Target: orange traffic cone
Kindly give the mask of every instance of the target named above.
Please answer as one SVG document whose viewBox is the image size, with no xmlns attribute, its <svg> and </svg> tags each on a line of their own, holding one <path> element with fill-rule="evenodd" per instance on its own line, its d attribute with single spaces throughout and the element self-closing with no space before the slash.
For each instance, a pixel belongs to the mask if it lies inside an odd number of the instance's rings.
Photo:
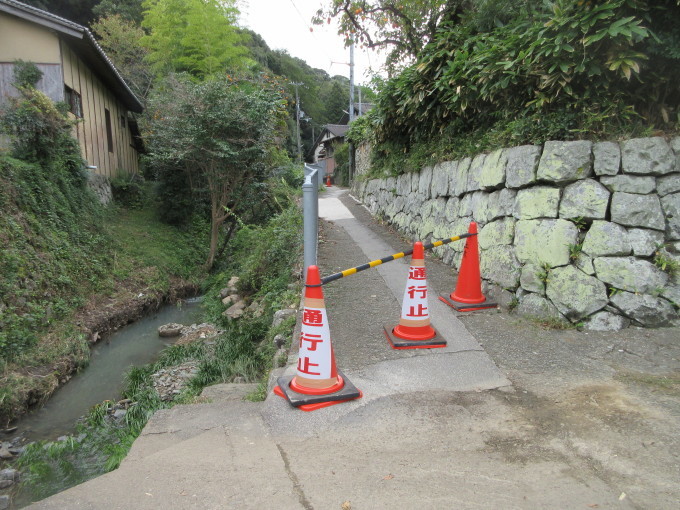
<svg viewBox="0 0 680 510">
<path fill-rule="evenodd" d="M 318 267 L 311 264 L 307 270 L 307 275 L 302 323 L 299 344 L 299 354 L 296 375 L 280 377 L 274 390 L 276 394 L 288 400 L 293 406 L 305 411 L 310 411 L 362 397 L 362 393 L 336 368 Z"/>
<path fill-rule="evenodd" d="M 327 174 L 326 179 L 326 187 L 331 187 L 331 185 L 330 174 Z"/>
<path fill-rule="evenodd" d="M 449 295 L 445 294 L 441 295 L 439 299 L 453 308 L 457 311 L 462 312 L 490 308 L 495 308 L 498 304 L 487 301 L 481 290 L 481 280 L 478 242 L 477 235 L 472 235 L 466 239 L 466 243 L 460 268 L 456 287 L 453 293 Z M 468 233 L 473 234 L 477 234 L 477 223 L 471 222 L 469 228 Z"/>
<path fill-rule="evenodd" d="M 385 334 L 391 346 L 396 349 L 435 348 L 446 346 L 446 342 L 430 324 L 428 308 L 426 273 L 424 261 L 424 251 L 422 242 L 416 242 L 414 245 L 411 263 L 402 305 L 401 318 L 398 324 L 394 326 L 385 325 L 384 330 Z"/>
</svg>

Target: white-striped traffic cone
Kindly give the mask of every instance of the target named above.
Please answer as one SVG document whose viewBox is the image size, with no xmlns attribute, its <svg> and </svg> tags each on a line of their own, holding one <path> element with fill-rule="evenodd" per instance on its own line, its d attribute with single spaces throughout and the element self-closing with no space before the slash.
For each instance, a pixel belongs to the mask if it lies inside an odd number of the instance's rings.
<svg viewBox="0 0 680 510">
<path fill-rule="evenodd" d="M 280 377 L 274 390 L 276 394 L 288 400 L 293 406 L 305 411 L 311 411 L 350 400 L 361 398 L 362 394 L 336 367 L 318 267 L 313 265 L 308 267 L 304 301 L 304 306 L 299 345 L 299 351 L 296 375 Z"/>
<path fill-rule="evenodd" d="M 392 347 L 396 349 L 437 348 L 447 346 L 446 342 L 430 324 L 428 301 L 428 291 L 424 258 L 424 251 L 422 242 L 415 242 L 413 250 L 412 258 L 402 304 L 401 318 L 397 325 L 384 327 L 385 334 Z"/>
</svg>

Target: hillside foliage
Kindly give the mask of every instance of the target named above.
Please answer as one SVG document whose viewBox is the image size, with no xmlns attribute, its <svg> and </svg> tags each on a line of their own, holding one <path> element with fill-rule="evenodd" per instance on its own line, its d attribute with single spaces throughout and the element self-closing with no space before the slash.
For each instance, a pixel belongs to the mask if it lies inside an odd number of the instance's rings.
<svg viewBox="0 0 680 510">
<path fill-rule="evenodd" d="M 484 2 L 473 2 L 465 12 L 442 22 L 434 38 L 421 52 L 414 63 L 383 84 L 377 108 L 352 131 L 355 139 L 369 137 L 376 145 L 376 161 L 392 172 L 401 172 L 405 168 L 397 163 L 407 153 L 415 154 L 414 166 L 429 159 L 445 157 L 458 150 L 481 151 L 500 144 L 539 143 L 550 138 L 569 139 L 631 133 L 638 126 L 667 130 L 677 129 L 680 98 L 680 25 L 680 3 L 676 0 L 608 0 L 600 2 L 580 0 L 559 0 L 538 4 L 517 0 L 504 0 L 508 8 L 491 12 Z"/>
</svg>

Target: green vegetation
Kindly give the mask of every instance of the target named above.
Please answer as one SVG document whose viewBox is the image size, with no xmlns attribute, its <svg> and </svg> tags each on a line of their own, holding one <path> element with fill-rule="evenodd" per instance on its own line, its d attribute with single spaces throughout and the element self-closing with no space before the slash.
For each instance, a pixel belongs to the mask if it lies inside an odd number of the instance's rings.
<svg viewBox="0 0 680 510">
<path fill-rule="evenodd" d="M 583 241 L 575 244 L 568 244 L 569 256 L 570 261 L 576 261 L 579 257 L 582 252 L 583 245 Z"/>
<path fill-rule="evenodd" d="M 573 324 L 565 319 L 552 317 L 528 317 L 532 322 L 546 330 L 562 330 L 577 329 L 583 326 L 579 323 Z"/>
<path fill-rule="evenodd" d="M 248 382 L 261 381 L 258 391 L 250 399 L 261 400 L 266 396 L 266 377 L 274 362 L 275 347 L 271 339 L 277 334 L 291 335 L 295 317 L 290 318 L 275 329 L 270 327 L 274 310 L 297 303 L 300 291 L 296 272 L 291 269 L 296 266 L 300 256 L 301 217 L 298 207 L 291 200 L 282 211 L 263 226 L 246 226 L 235 235 L 232 253 L 222 270 L 211 278 L 206 293 L 207 316 L 224 331 L 212 345 L 201 342 L 172 346 L 164 350 L 156 363 L 133 368 L 128 372 L 122 397 L 133 401 L 122 421 L 116 421 L 108 416 L 114 405 L 108 401 L 93 407 L 86 419 L 78 425 L 75 437 L 56 443 L 37 443 L 30 445 L 18 461 L 23 473 L 22 491 L 34 501 L 118 467 L 153 412 L 177 404 L 194 402 L 204 387 L 211 384 L 240 380 Z M 151 376 L 160 369 L 180 364 L 189 360 L 199 361 L 199 371 L 173 403 L 162 401 L 154 389 Z M 230 320 L 222 316 L 223 307 L 219 299 L 219 290 L 231 275 L 241 275 L 241 290 L 250 299 L 264 304 L 263 315 L 248 314 L 237 320 Z"/>
<path fill-rule="evenodd" d="M 662 247 L 661 247 L 655 251 L 653 261 L 655 265 L 672 276 L 680 273 L 680 261 L 678 261 L 677 257 L 675 258 L 671 255 Z"/>
<path fill-rule="evenodd" d="M 41 75 L 33 64 L 18 63 L 16 80 L 21 95 L 7 102 L 0 113 L 0 129 L 12 137 L 11 154 L 0 156 L 0 234 L 3 244 L 0 257 L 0 423 L 5 423 L 48 396 L 68 374 L 86 365 L 89 355 L 86 326 L 79 328 L 76 323 L 86 323 L 87 315 L 95 300 L 107 298 L 118 304 L 131 300 L 140 290 L 156 296 L 158 302 L 175 285 L 191 282 L 197 287 L 203 274 L 197 261 L 205 256 L 206 222 L 196 218 L 183 230 L 160 223 L 147 187 L 138 186 L 136 200 L 137 210 L 103 209 L 86 186 L 87 176 L 77 142 L 71 135 L 72 124 L 62 108 L 32 86 Z"/>
<path fill-rule="evenodd" d="M 349 144 L 345 143 L 340 144 L 336 144 L 334 148 L 334 153 L 333 153 L 336 165 L 334 172 L 335 184 L 342 186 L 349 186 L 350 183 L 349 178 Z"/>
<path fill-rule="evenodd" d="M 674 373 L 662 375 L 647 374 L 636 372 L 622 372 L 616 374 L 615 378 L 620 381 L 629 384 L 636 384 L 645 386 L 656 392 L 660 392 L 673 395 L 677 395 L 680 390 L 680 375 Z"/>
<path fill-rule="evenodd" d="M 40 77 L 35 66 L 17 63 L 17 74 L 20 97 L 11 99 L 0 113 L 0 131 L 12 136 L 11 156 L 0 157 L 0 205 L 5 214 L 0 215 L 0 237 L 4 245 L 0 255 L 0 360 L 7 362 L 12 361 L 37 343 L 39 332 L 82 303 L 82 296 L 98 289 L 110 261 L 105 254 L 109 241 L 101 232 L 102 214 L 93 197 L 85 188 L 86 179 L 78 145 L 70 135 L 71 125 L 63 111 L 32 86 Z"/>
<path fill-rule="evenodd" d="M 205 264 L 207 269 L 212 268 L 217 255 L 221 226 L 235 214 L 242 214 L 243 204 L 253 197 L 253 192 L 266 180 L 267 158 L 275 146 L 274 137 L 281 132 L 284 111 L 284 102 L 277 84 L 257 80 L 214 78 L 196 84 L 185 76 L 179 75 L 170 77 L 155 89 L 150 99 L 147 125 L 145 135 L 149 148 L 149 162 L 152 168 L 164 169 L 169 166 L 176 172 L 184 172 L 190 187 L 184 192 L 191 194 L 194 199 L 209 204 L 211 232 L 209 253 Z"/>
<path fill-rule="evenodd" d="M 260 381 L 260 390 L 250 398 L 265 398 L 265 374 L 276 363 L 274 335 L 290 336 L 294 318 L 270 329 L 275 310 L 297 305 L 302 224 L 295 191 L 301 183 L 302 170 L 290 162 L 284 147 L 291 126 L 289 92 L 266 64 L 311 80 L 303 89 L 323 90 L 333 101 L 330 106 L 319 102 L 317 112 L 343 113 L 345 84 L 286 55 L 248 41 L 250 34 L 235 27 L 235 2 L 147 0 L 143 16 L 138 1 L 103 2 L 94 11 L 103 16 L 95 26 L 105 47 L 142 101 L 149 105 L 145 118 L 140 119 L 149 153 L 144 162 L 144 176 L 120 175 L 111 181 L 115 204 L 104 209 L 87 188 L 87 175 L 65 106 L 53 103 L 33 86 L 41 76 L 34 65 L 17 63 L 17 86 L 21 94 L 0 112 L 2 132 L 11 135 L 12 153 L 0 156 L 0 238 L 9 249 L 0 252 L 0 423 L 5 423 L 48 397 L 70 373 L 87 365 L 90 341 L 100 329 L 91 325 L 110 319 L 100 312 L 103 304 L 117 311 L 136 303 L 140 294 L 153 306 L 180 288 L 204 288 L 206 315 L 224 332 L 213 342 L 174 346 L 164 351 L 156 363 L 130 370 L 123 397 L 132 401 L 123 421 L 110 418 L 111 401 L 95 406 L 78 428 L 77 436 L 61 442 L 31 445 L 18 462 L 25 474 L 23 491 L 38 499 L 118 466 L 152 414 L 160 408 L 193 401 L 205 385 L 226 381 Z M 198 373 L 174 403 L 163 402 L 151 385 L 154 371 L 190 360 L 199 363 Z M 257 305 L 237 321 L 228 321 L 217 295 L 232 275 L 240 275 L 240 294 Z M 314 130 L 307 113 L 306 131 Z"/>
<path fill-rule="evenodd" d="M 388 49 L 386 65 L 393 72 L 404 62 L 419 55 L 427 43 L 432 40 L 442 19 L 451 18 L 465 2 L 460 0 L 411 0 L 407 2 L 396 2 L 392 0 L 329 0 L 330 7 L 318 11 L 314 21 L 318 25 L 329 23 L 331 18 L 339 18 L 339 34 L 343 35 L 347 44 L 353 41 L 362 47 Z"/>
<path fill-rule="evenodd" d="M 148 60 L 157 76 L 166 76 L 172 72 L 185 72 L 200 80 L 223 72 L 227 69 L 233 71 L 247 66 L 247 49 L 242 45 L 243 37 L 236 27 L 238 11 L 233 0 L 145 0 L 142 4 L 144 11 L 142 26 L 147 32 L 140 41 L 142 45 L 149 49 Z"/>
<path fill-rule="evenodd" d="M 541 265 L 541 269 L 536 273 L 536 277 L 545 285 L 547 284 L 552 268 L 549 263 L 544 263 L 542 264 Z"/>
<path fill-rule="evenodd" d="M 632 0 L 609 0 L 602 2 L 559 0 L 541 3 L 506 0 L 507 8 L 490 16 L 489 2 L 472 2 L 456 10 L 455 15 L 441 22 L 435 36 L 418 54 L 414 63 L 384 83 L 377 104 L 364 121 L 372 126 L 370 133 L 363 130 L 364 138 L 374 142 L 374 164 L 385 173 L 396 174 L 420 168 L 424 164 L 523 143 L 539 143 L 551 139 L 572 140 L 586 135 L 590 138 L 648 134 L 653 129 L 678 130 L 680 28 L 670 20 L 680 17 L 680 4 L 675 0 L 656 2 Z"/>
</svg>

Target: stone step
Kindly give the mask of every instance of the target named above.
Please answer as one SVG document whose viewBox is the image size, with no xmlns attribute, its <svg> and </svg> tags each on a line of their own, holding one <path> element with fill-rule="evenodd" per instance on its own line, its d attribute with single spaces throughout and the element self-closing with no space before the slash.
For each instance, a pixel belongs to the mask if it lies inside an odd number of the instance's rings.
<svg viewBox="0 0 680 510">
<path fill-rule="evenodd" d="M 53 496 L 31 506 L 35 510 L 74 508 L 89 510 L 214 508 L 262 508 L 295 509 L 302 508 L 294 485 L 288 476 L 286 464 L 276 443 L 267 435 L 257 413 L 248 413 L 229 425 L 220 425 L 133 462 L 126 462 L 117 470 Z"/>
<path fill-rule="evenodd" d="M 259 404 L 242 400 L 244 397 L 257 389 L 257 384 L 219 384 L 207 387 L 203 390 L 201 397 L 208 399 L 211 403 L 183 405 L 179 405 L 172 408 L 157 411 L 151 418 L 138 438 L 133 444 L 130 451 L 122 463 L 133 462 L 171 446 L 196 436 L 216 427 L 229 425 L 233 426 L 245 417 L 259 416 Z"/>
</svg>

